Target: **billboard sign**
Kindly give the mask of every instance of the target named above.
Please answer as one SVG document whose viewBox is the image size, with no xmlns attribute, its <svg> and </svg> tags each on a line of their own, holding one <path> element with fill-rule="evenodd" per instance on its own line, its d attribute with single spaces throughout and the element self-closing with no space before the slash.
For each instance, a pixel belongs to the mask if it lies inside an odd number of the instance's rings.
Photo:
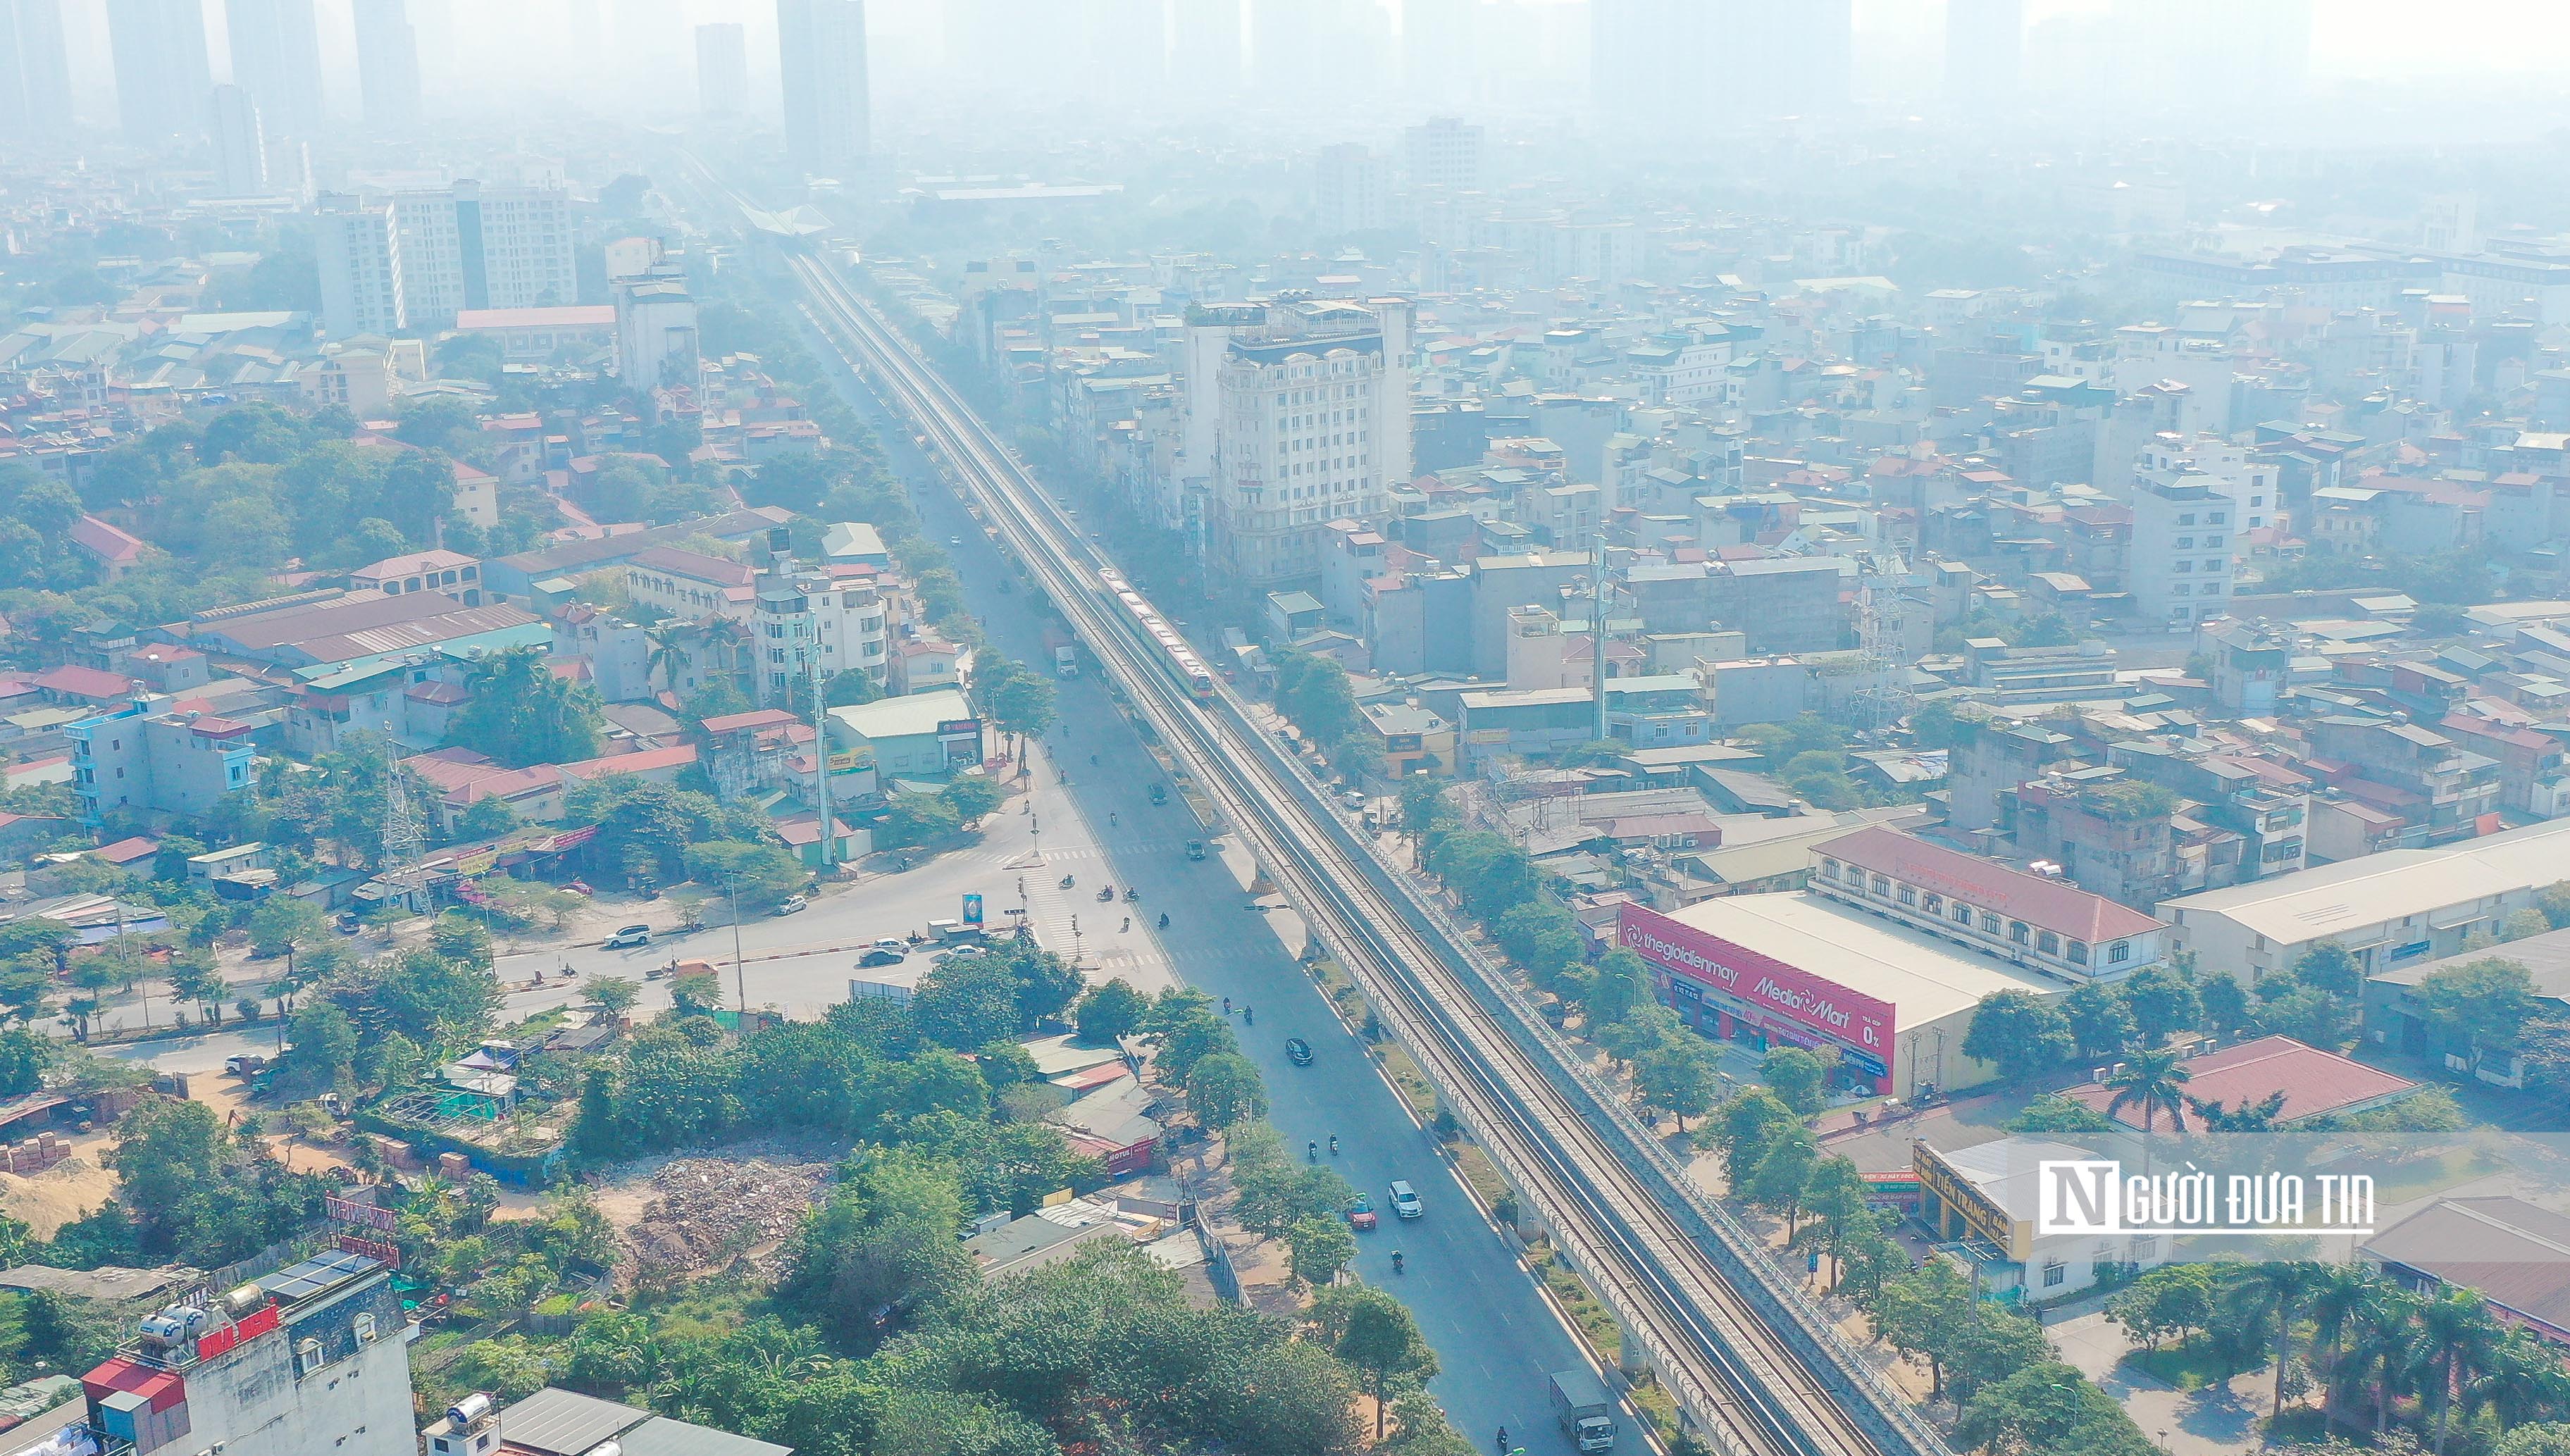
<svg viewBox="0 0 2570 1456">
<path fill-rule="evenodd" d="M 1891 1050 L 1897 1012 L 1893 1005 L 1629 903 L 1619 909 L 1618 930 L 1622 946 L 1669 973 L 1717 989 L 1742 1002 L 1780 1014 L 1833 1040 L 1882 1058 Z"/>
<path fill-rule="evenodd" d="M 962 895 L 962 922 L 969 926 L 981 926 L 984 922 L 984 897 L 976 892 Z"/>
</svg>

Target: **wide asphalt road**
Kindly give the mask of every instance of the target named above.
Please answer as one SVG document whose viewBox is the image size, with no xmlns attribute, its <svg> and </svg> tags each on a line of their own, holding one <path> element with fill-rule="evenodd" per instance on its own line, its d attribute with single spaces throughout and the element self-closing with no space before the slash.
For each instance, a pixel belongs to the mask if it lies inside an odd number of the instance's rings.
<svg viewBox="0 0 2570 1456">
<path fill-rule="evenodd" d="M 1441 1358 L 1442 1371 L 1430 1385 L 1470 1442 L 1490 1451 L 1499 1427 L 1529 1453 L 1575 1452 L 1548 1416 L 1547 1372 L 1583 1364 L 1585 1356 L 1365 1055 L 1223 863 L 1187 861 L 1183 842 L 1198 831 L 1174 792 L 1162 807 L 1149 804 L 1148 789 L 1161 772 L 1083 661 L 1083 676 L 1058 684 L 1061 725 L 1049 737 L 1057 763 L 1073 777 L 1070 790 L 1103 859 L 1076 871 L 1082 891 L 1101 881 L 1141 889 L 1140 911 L 1173 917 L 1158 937 L 1177 977 L 1254 1014 L 1254 1024 L 1234 1023 L 1247 1054 L 1259 1067 L 1271 1092 L 1271 1120 L 1292 1148 L 1341 1138 L 1336 1168 L 1376 1203 L 1381 1229 L 1359 1236 L 1358 1274 L 1404 1298 Z M 949 544 L 970 602 L 998 649 L 1040 671 L 1051 663 L 1043 616 L 1023 588 L 1002 592 L 1010 567 L 912 445 L 909 428 L 850 380 L 843 391 L 877 430 L 895 472 L 916 485 L 914 500 L 931 534 Z M 1385 1188 L 1395 1178 L 1412 1182 L 1426 1207 L 1423 1219 L 1405 1223 L 1391 1216 Z M 1315 1049 L 1312 1067 L 1294 1068 L 1283 1054 L 1287 1037 L 1301 1037 Z M 1408 1273 L 1393 1274 L 1390 1254 L 1404 1253 Z M 1644 1449 L 1628 1428 L 1624 1450 Z"/>
</svg>

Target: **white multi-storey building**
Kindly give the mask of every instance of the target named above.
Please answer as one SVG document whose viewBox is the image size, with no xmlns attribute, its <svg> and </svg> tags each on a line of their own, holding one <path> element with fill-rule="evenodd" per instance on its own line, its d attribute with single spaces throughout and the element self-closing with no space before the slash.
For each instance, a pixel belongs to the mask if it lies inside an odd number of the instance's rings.
<svg viewBox="0 0 2570 1456">
<path fill-rule="evenodd" d="M 2127 583 L 2140 621 L 2184 629 L 2198 622 L 2227 614 L 2230 607 L 2233 539 L 2239 524 L 2228 497 L 2215 490 L 2209 477 L 2198 473 L 2161 480 L 2145 476 L 2137 483 L 2130 504 L 2134 519 Z"/>
<path fill-rule="evenodd" d="M 699 362 L 697 308 L 683 274 L 674 268 L 658 267 L 614 282 L 620 368 L 627 388 L 642 397 L 658 386 L 695 387 Z"/>
<path fill-rule="evenodd" d="M 1379 229 L 1389 226 L 1390 176 L 1387 160 L 1363 145 L 1350 143 L 1323 147 L 1317 158 L 1314 182 L 1315 225 L 1324 235 Z"/>
<path fill-rule="evenodd" d="M 323 323 L 326 336 L 337 339 L 363 334 L 389 335 L 404 327 L 406 317 L 403 260 L 391 203 L 332 193 L 321 198 L 317 218 L 316 249 L 323 301 Z"/>
<path fill-rule="evenodd" d="M 1409 303 L 1395 299 L 1362 303 L 1288 297 L 1266 306 L 1255 324 L 1210 323 L 1190 329 L 1189 413 L 1197 423 L 1209 403 L 1215 433 L 1206 546 L 1217 569 L 1247 588 L 1318 575 L 1322 527 L 1334 519 L 1379 516 L 1386 508 L 1388 490 L 1410 476 Z M 1205 310 L 1209 314 L 1234 318 L 1246 310 Z"/>
<path fill-rule="evenodd" d="M 1479 189 L 1483 183 L 1484 129 L 1451 117 L 1438 117 L 1404 132 L 1404 154 L 1409 184 L 1415 187 L 1434 187 L 1457 191 Z"/>
<path fill-rule="evenodd" d="M 2144 450 L 2137 469 L 2141 478 L 2171 482 L 2200 475 L 2211 488 L 2231 502 L 2231 543 L 2235 559 L 2248 547 L 2269 545 L 2283 535 L 2287 521 L 2278 466 L 2252 459 L 2247 449 L 2213 436 L 2188 437 L 2167 432 L 2158 436 Z"/>
<path fill-rule="evenodd" d="M 489 187 L 468 179 L 447 187 L 356 198 L 336 194 L 322 198 L 320 256 L 326 333 L 335 338 L 352 333 L 450 327 L 458 311 L 553 306 L 567 303 L 577 292 L 575 249 L 566 189 L 546 186 Z"/>
<path fill-rule="evenodd" d="M 415 328 L 444 328 L 459 310 L 548 306 L 571 302 L 577 290 L 574 240 L 567 191 L 550 187 L 487 187 L 474 181 L 461 181 L 442 190 L 394 193 L 392 200 L 402 254 L 407 323 Z"/>
<path fill-rule="evenodd" d="M 860 671 L 881 687 L 888 679 L 888 604 L 868 567 L 801 566 L 789 558 L 779 558 L 774 569 L 759 578 L 753 627 L 759 660 L 757 680 L 761 705 L 783 700 L 792 681 L 807 680 L 816 665 L 822 682 L 841 672 Z"/>
</svg>

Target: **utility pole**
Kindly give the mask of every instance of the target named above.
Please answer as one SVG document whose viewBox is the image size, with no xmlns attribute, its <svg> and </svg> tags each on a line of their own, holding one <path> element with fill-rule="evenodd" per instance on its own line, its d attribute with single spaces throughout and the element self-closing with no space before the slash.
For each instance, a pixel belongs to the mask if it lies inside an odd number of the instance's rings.
<svg viewBox="0 0 2570 1456">
<path fill-rule="evenodd" d="M 807 654 L 807 662 L 813 725 L 815 730 L 815 801 L 817 809 L 821 876 L 826 879 L 834 864 L 835 839 L 829 795 L 830 752 L 827 735 L 828 715 L 823 696 L 824 684 L 816 618 L 807 613 L 807 624 L 813 635 Z"/>
<path fill-rule="evenodd" d="M 734 874 L 725 871 L 723 878 L 726 888 L 726 896 L 730 906 L 732 937 L 734 941 L 736 989 L 738 1011 L 744 1022 L 746 1017 L 745 964 L 741 946 L 738 899 Z"/>
</svg>

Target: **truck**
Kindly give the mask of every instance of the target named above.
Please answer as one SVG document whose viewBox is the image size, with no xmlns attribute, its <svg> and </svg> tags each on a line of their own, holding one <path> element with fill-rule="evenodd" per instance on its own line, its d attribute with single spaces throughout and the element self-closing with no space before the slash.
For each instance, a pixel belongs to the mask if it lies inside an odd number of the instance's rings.
<svg viewBox="0 0 2570 1456">
<path fill-rule="evenodd" d="M 1564 1434 L 1574 1440 L 1579 1450 L 1590 1454 L 1611 1450 L 1617 1434 L 1613 1400 L 1599 1379 L 1585 1368 L 1552 1372 L 1549 1378 L 1550 1398 L 1558 1422 Z"/>
<path fill-rule="evenodd" d="M 1058 677 L 1065 678 L 1076 677 L 1078 672 L 1075 647 L 1069 643 L 1061 643 L 1054 647 L 1055 665 Z"/>
</svg>

